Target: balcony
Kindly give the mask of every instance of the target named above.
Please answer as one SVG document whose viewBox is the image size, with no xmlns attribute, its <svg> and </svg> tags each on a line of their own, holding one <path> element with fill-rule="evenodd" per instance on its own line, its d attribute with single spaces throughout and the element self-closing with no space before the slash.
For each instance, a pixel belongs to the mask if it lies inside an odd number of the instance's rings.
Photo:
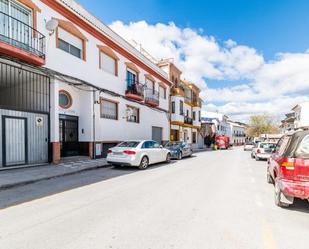
<svg viewBox="0 0 309 249">
<path fill-rule="evenodd" d="M 159 106 L 159 92 L 149 88 L 146 88 L 145 91 L 145 103 L 151 106 L 155 106 L 153 107 Z"/>
<path fill-rule="evenodd" d="M 41 66 L 45 64 L 45 36 L 25 23 L 24 23 L 19 20 L 0 11 L 0 52 L 9 56 L 17 58 L 23 61 L 28 62 L 35 65 Z"/>
<path fill-rule="evenodd" d="M 192 98 L 188 96 L 185 96 L 185 103 L 191 105 L 192 105 Z"/>
<path fill-rule="evenodd" d="M 187 117 L 184 117 L 184 123 L 186 124 L 193 125 L 193 119 L 189 117 L 185 116 Z"/>
<path fill-rule="evenodd" d="M 197 98 L 193 98 L 192 103 L 194 108 L 195 107 L 201 107 L 202 106 L 202 102 L 201 99 Z"/>
<path fill-rule="evenodd" d="M 134 81 L 128 80 L 127 81 L 127 89 L 125 93 L 126 97 L 137 101 L 143 101 L 144 99 L 144 85 L 143 85 L 140 83 Z"/>
</svg>

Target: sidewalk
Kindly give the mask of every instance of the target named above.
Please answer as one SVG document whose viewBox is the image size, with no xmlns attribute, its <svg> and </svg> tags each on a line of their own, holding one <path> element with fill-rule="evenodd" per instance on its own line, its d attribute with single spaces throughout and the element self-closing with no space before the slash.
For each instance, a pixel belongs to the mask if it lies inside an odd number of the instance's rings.
<svg viewBox="0 0 309 249">
<path fill-rule="evenodd" d="M 0 190 L 11 188 L 18 186 L 58 177 L 75 174 L 84 171 L 100 168 L 107 166 L 106 159 L 102 159 L 92 160 L 86 158 L 75 161 L 71 161 L 63 162 L 58 165 L 52 165 L 40 166 L 29 168 L 14 169 L 10 170 L 0 171 Z"/>
</svg>

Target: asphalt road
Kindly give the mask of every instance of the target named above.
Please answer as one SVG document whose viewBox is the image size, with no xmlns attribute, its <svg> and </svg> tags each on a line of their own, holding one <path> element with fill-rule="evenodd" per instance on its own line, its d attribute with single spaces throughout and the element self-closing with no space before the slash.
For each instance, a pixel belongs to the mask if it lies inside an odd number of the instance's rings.
<svg viewBox="0 0 309 249">
<path fill-rule="evenodd" d="M 299 200 L 292 208 L 284 209 L 276 207 L 273 200 L 273 186 L 266 183 L 266 162 L 256 162 L 250 158 L 250 153 L 237 149 L 227 151 L 203 152 L 191 158 L 169 164 L 162 164 L 143 171 L 132 169 L 107 169 L 88 172 L 84 174 L 56 179 L 18 188 L 13 190 L 0 192 L 1 206 L 16 205 L 0 210 L 0 249 L 59 249 L 117 248 L 122 249 L 198 249 L 245 248 L 294 249 L 309 248 L 309 202 Z"/>
</svg>

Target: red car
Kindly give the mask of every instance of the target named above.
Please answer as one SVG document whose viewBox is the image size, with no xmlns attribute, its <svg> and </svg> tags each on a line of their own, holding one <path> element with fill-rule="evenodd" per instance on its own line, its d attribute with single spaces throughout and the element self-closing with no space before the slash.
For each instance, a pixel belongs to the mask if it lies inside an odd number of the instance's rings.
<svg viewBox="0 0 309 249">
<path fill-rule="evenodd" d="M 230 141 L 228 136 L 217 136 L 216 139 L 216 144 L 218 147 L 218 149 L 228 149 L 230 146 Z"/>
<path fill-rule="evenodd" d="M 281 138 L 268 161 L 267 174 L 267 182 L 275 184 L 275 202 L 277 206 L 286 207 L 294 203 L 294 198 L 297 198 L 309 200 L 309 130 L 300 130 L 293 133 L 285 135 Z"/>
</svg>

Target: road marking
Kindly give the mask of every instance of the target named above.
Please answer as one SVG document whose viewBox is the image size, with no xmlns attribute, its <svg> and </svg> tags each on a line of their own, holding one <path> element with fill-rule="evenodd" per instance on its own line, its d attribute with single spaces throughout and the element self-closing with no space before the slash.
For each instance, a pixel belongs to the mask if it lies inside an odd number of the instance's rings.
<svg viewBox="0 0 309 249">
<path fill-rule="evenodd" d="M 268 249 L 276 249 L 278 248 L 274 239 L 273 236 L 272 230 L 268 222 L 264 219 L 262 221 L 262 232 L 263 240 L 265 247 L 263 248 Z"/>
</svg>

